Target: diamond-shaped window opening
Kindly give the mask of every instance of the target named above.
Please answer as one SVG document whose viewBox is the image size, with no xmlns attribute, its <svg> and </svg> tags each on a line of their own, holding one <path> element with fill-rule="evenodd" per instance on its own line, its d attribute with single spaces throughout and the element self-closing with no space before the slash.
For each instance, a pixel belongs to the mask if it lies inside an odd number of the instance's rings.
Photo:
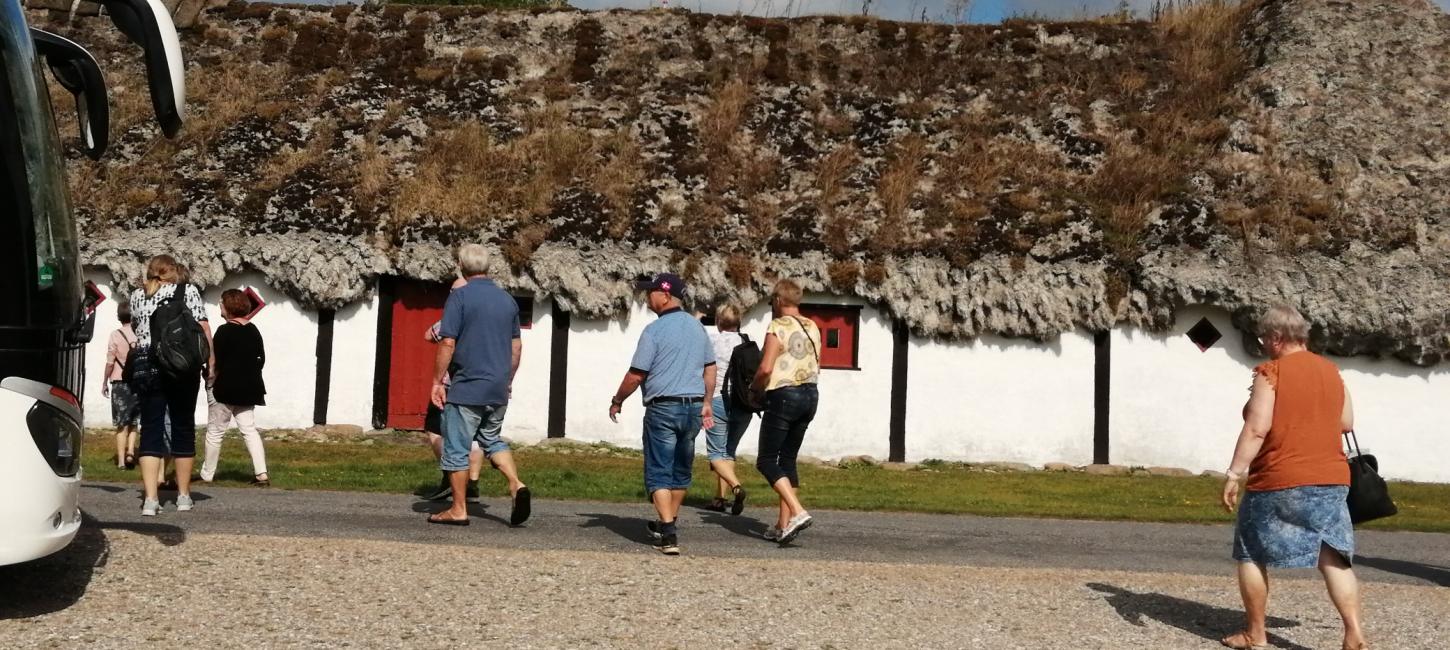
<svg viewBox="0 0 1450 650">
<path fill-rule="evenodd" d="M 1200 319 L 1195 325 L 1186 332 L 1188 338 L 1198 346 L 1201 352 L 1205 352 L 1222 338 L 1222 334 L 1206 317 Z"/>
</svg>

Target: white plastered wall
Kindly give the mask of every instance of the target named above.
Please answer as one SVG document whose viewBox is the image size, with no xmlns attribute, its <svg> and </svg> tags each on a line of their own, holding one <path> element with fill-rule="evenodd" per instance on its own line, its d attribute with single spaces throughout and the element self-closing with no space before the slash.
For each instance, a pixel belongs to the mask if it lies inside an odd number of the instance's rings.
<svg viewBox="0 0 1450 650">
<path fill-rule="evenodd" d="M 1179 467 L 1196 471 L 1227 468 L 1242 423 L 1241 410 L 1249 393 L 1255 361 L 1243 348 L 1241 333 L 1234 329 L 1227 311 L 1193 305 L 1178 310 L 1176 321 L 1168 333 L 1151 333 L 1126 327 L 1111 334 L 1110 460 L 1113 464 Z M 1185 333 L 1205 316 L 1224 336 L 1207 351 L 1200 351 Z"/>
<path fill-rule="evenodd" d="M 520 366 L 514 380 L 512 397 L 505 420 L 503 435 L 511 440 L 531 443 L 544 439 L 547 435 L 552 325 L 551 306 L 553 302 L 546 297 L 540 296 L 534 299 L 532 328 L 521 330 L 522 353 Z"/>
<path fill-rule="evenodd" d="M 907 414 L 905 441 L 907 460 L 932 458 L 967 461 L 1010 461 L 1040 465 L 1051 461 L 1084 464 L 1092 462 L 1094 403 L 1094 345 L 1091 335 L 1070 331 L 1049 345 L 985 335 L 969 342 L 943 341 L 913 338 L 909 344 Z"/>
<path fill-rule="evenodd" d="M 1422 481 L 1450 482 L 1450 406 L 1450 367 L 1444 364 L 1429 368 L 1418 368 L 1394 361 L 1380 361 L 1363 358 L 1331 358 L 1340 367 L 1353 401 L 1357 436 L 1363 452 L 1377 456 L 1381 473 L 1388 478 Z"/>
<path fill-rule="evenodd" d="M 372 429 L 373 391 L 378 340 L 378 297 L 374 292 L 367 299 L 336 310 L 333 328 L 333 351 L 327 415 L 327 423 L 361 426 L 365 429 Z M 313 422 L 310 418 L 292 426 L 308 426 Z"/>
</svg>

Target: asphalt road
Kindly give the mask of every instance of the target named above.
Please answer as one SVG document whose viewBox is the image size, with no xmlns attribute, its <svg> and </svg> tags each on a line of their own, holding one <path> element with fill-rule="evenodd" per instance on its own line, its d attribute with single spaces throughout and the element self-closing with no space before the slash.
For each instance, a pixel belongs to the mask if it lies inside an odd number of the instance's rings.
<svg viewBox="0 0 1450 650">
<path fill-rule="evenodd" d="M 687 507 L 680 519 L 680 543 L 685 554 L 700 557 L 846 561 L 1019 568 L 1023 567 L 1218 575 L 1231 574 L 1229 526 L 998 518 L 949 515 L 812 511 L 817 523 L 785 549 L 760 538 L 774 509 L 754 508 L 737 517 Z M 625 553 L 652 553 L 644 526 L 653 510 L 647 505 L 534 500 L 533 517 L 523 528 L 506 526 L 510 505 L 503 499 L 487 499 L 473 506 L 471 527 L 430 526 L 423 519 L 441 505 L 402 495 L 194 486 L 195 511 L 175 513 L 172 494 L 162 493 L 166 511 L 156 518 L 141 518 L 137 485 L 86 483 L 81 501 L 91 526 L 166 536 L 174 544 L 193 534 L 237 534 L 313 538 L 381 540 L 481 546 L 506 549 L 580 550 Z M 1450 534 L 1359 531 L 1356 567 L 1363 580 L 1450 587 Z M 1313 572 L 1285 571 L 1284 575 L 1309 575 Z"/>
</svg>

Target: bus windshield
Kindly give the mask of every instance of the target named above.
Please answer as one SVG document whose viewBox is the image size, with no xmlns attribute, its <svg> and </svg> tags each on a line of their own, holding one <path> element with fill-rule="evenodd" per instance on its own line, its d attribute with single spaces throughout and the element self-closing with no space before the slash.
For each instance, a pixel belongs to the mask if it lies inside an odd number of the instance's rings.
<svg viewBox="0 0 1450 650">
<path fill-rule="evenodd" d="M 60 157 L 61 152 L 46 84 L 18 1 L 0 0 L 0 184 L 0 270 L 6 305 L 0 306 L 0 326 L 69 328 L 77 323 L 81 315 L 82 291 L 76 235 Z"/>
</svg>

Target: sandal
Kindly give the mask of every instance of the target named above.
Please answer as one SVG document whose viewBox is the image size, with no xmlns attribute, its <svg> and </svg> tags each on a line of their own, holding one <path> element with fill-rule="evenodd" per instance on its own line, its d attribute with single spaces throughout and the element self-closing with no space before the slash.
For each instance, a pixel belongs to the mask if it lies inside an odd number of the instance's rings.
<svg viewBox="0 0 1450 650">
<path fill-rule="evenodd" d="M 124 469 L 130 470 L 135 468 L 137 463 L 136 456 L 133 454 L 127 454 L 124 459 Z"/>
<path fill-rule="evenodd" d="M 1220 640 L 1221 644 L 1227 647 L 1239 650 L 1255 650 L 1266 649 L 1270 647 L 1267 643 L 1263 644 L 1256 644 L 1252 643 L 1250 635 L 1245 631 L 1241 631 Z"/>
<path fill-rule="evenodd" d="M 516 527 L 520 526 L 527 521 L 531 513 L 531 493 L 528 487 L 524 486 L 519 488 L 516 492 L 513 498 L 513 503 L 509 522 L 511 527 Z"/>
<path fill-rule="evenodd" d="M 721 497 L 716 497 L 708 504 L 703 509 L 714 512 L 724 512 L 726 509 L 726 501 Z"/>
<path fill-rule="evenodd" d="M 738 517 L 744 510 L 747 494 L 742 486 L 737 485 L 732 488 L 734 496 L 733 502 L 731 506 L 731 514 Z"/>
<path fill-rule="evenodd" d="M 271 486 L 269 478 L 261 478 L 261 474 L 255 475 L 250 483 L 252 486 L 265 488 Z"/>
<path fill-rule="evenodd" d="M 445 510 L 431 515 L 426 519 L 429 523 L 434 524 L 456 526 L 469 526 L 470 522 L 468 518 L 461 519 L 445 518 L 449 511 Z"/>
</svg>

